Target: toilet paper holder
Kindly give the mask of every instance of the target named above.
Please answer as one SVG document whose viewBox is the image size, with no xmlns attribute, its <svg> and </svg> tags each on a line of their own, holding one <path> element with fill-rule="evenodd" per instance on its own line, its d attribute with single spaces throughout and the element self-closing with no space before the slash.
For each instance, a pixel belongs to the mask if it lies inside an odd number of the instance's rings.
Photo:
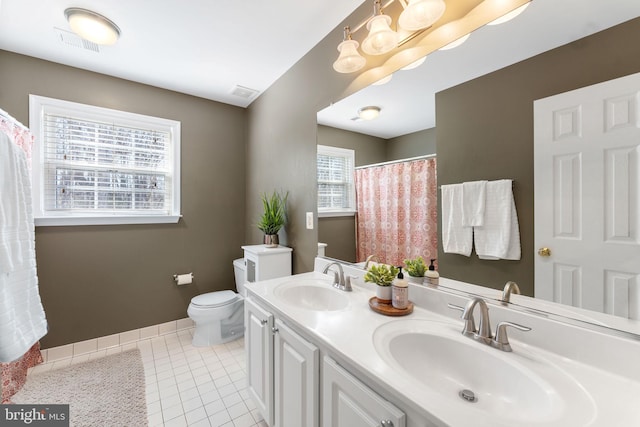
<svg viewBox="0 0 640 427">
<path fill-rule="evenodd" d="M 178 284 L 186 284 L 191 283 L 194 277 L 193 273 L 191 272 L 192 273 L 182 274 L 174 274 L 173 277 L 174 281 Z"/>
</svg>

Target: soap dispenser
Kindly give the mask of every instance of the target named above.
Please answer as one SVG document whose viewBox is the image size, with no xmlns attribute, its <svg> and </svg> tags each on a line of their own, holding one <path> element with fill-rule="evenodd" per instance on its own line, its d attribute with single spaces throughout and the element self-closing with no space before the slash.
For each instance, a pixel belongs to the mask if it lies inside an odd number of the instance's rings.
<svg viewBox="0 0 640 427">
<path fill-rule="evenodd" d="M 404 277 L 402 270 L 402 266 L 398 267 L 399 271 L 397 278 L 394 279 L 392 285 L 392 306 L 397 309 L 407 309 L 409 301 L 408 298 L 408 281 Z"/>
<path fill-rule="evenodd" d="M 439 273 L 435 270 L 434 261 L 437 259 L 431 259 L 431 261 L 427 271 L 425 273 L 425 277 L 427 284 L 436 285 L 440 284 L 439 283 Z"/>
</svg>

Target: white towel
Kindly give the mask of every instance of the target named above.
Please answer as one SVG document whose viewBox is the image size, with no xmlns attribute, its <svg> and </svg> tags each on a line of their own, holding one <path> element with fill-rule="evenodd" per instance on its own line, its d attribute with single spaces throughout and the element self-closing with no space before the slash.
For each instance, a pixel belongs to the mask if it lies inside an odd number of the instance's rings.
<svg viewBox="0 0 640 427">
<path fill-rule="evenodd" d="M 0 362 L 9 362 L 19 358 L 47 332 L 47 324 L 38 289 L 35 254 L 35 239 L 33 215 L 31 204 L 31 181 L 25 153 L 4 134 L 0 132 Z"/>
<path fill-rule="evenodd" d="M 443 249 L 445 253 L 453 253 L 468 256 L 471 254 L 473 242 L 473 231 L 472 227 L 464 227 L 462 223 L 462 198 L 463 189 L 462 184 L 441 185 L 441 192 L 442 204 L 441 208 L 442 214 L 442 231 Z"/>
<path fill-rule="evenodd" d="M 463 185 L 462 216 L 462 221 L 464 226 L 482 226 L 484 222 L 485 201 L 486 195 L 486 180 L 480 180 L 482 181 L 464 182 Z"/>
<path fill-rule="evenodd" d="M 512 189 L 512 180 L 489 181 L 486 186 L 486 196 L 484 226 L 474 227 L 474 237 L 476 252 L 481 259 L 494 260 L 498 259 L 519 260 L 521 256 L 520 238 L 518 221 Z"/>
</svg>

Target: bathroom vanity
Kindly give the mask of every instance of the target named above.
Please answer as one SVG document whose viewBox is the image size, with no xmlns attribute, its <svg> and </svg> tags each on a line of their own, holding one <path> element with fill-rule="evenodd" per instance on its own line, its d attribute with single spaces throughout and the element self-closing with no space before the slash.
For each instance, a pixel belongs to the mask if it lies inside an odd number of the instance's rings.
<svg viewBox="0 0 640 427">
<path fill-rule="evenodd" d="M 636 362 L 640 349 L 640 341 L 630 336 L 621 336 L 559 321 L 534 310 L 515 310 L 491 300 L 478 298 L 474 305 L 486 304 L 488 310 L 484 325 L 494 334 L 499 323 L 509 322 L 532 330 L 526 331 L 504 326 L 512 352 L 505 351 L 461 333 L 465 325 L 456 306 L 464 308 L 472 297 L 467 293 L 435 287 L 410 284 L 409 298 L 416 305 L 412 314 L 400 317 L 387 317 L 369 309 L 368 301 L 375 293 L 373 286 L 362 281 L 362 271 L 346 264 L 340 266 L 351 279 L 353 291 L 346 292 L 333 287 L 335 264 L 327 274 L 320 273 L 331 261 L 317 258 L 315 272 L 247 284 L 248 293 L 245 309 L 248 391 L 270 427 L 445 426 L 640 426 L 640 410 L 636 402 L 640 392 L 640 365 Z M 480 311 L 471 309 L 467 316 L 475 314 L 475 325 L 479 324 Z"/>
</svg>

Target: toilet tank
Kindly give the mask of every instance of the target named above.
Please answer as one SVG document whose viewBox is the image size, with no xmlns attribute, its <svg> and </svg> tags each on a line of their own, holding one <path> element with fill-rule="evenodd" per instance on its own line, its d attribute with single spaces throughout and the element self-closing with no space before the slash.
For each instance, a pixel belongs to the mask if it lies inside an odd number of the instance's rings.
<svg viewBox="0 0 640 427">
<path fill-rule="evenodd" d="M 233 261 L 236 288 L 238 293 L 243 296 L 247 296 L 245 294 L 244 282 L 245 284 L 245 270 L 246 268 L 244 262 L 244 258 L 240 258 Z"/>
</svg>

